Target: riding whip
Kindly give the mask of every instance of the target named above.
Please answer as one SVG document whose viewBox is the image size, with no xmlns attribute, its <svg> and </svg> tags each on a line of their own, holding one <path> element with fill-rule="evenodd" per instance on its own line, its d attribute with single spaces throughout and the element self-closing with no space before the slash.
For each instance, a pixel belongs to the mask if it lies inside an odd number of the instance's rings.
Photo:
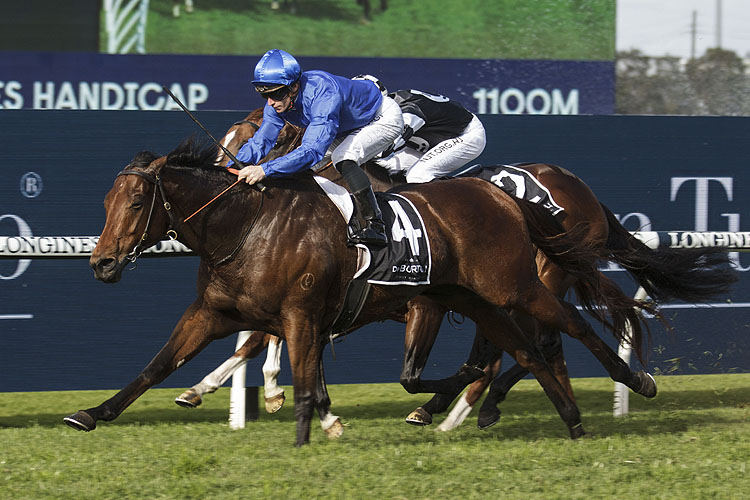
<svg viewBox="0 0 750 500">
<path fill-rule="evenodd" d="M 209 137 L 225 154 L 228 157 L 237 165 L 241 167 L 245 166 L 245 164 L 237 159 L 227 148 L 214 138 L 214 136 L 210 133 L 175 95 L 164 85 L 162 85 L 163 90 L 178 104 L 181 108 Z M 265 191 L 266 186 L 260 182 L 254 183 L 260 191 Z M 231 171 L 233 169 L 227 169 Z"/>
</svg>

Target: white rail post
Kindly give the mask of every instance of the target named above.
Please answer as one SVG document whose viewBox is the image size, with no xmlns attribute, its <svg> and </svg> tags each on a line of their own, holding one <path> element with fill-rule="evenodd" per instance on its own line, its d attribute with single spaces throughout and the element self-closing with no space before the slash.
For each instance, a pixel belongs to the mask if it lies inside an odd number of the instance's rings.
<svg viewBox="0 0 750 500">
<path fill-rule="evenodd" d="M 145 33 L 149 0 L 105 0 L 104 4 L 107 38 L 107 53 L 114 54 L 126 54 L 134 47 L 136 52 L 140 54 L 145 54 Z"/>
<path fill-rule="evenodd" d="M 242 364 L 233 374 L 230 395 L 229 425 L 231 429 L 241 429 L 245 428 L 246 416 L 246 382 L 247 364 Z M 242 331 L 238 333 L 236 347 L 235 351 L 241 347 L 249 337 L 251 333 L 250 331 Z"/>
<path fill-rule="evenodd" d="M 614 396 L 613 413 L 614 417 L 619 417 L 626 416 L 629 412 L 629 388 L 620 382 L 614 382 Z M 618 354 L 629 366 L 631 357 L 632 347 L 625 342 L 621 342 L 618 348 Z M 646 291 L 640 286 L 633 298 L 641 303 L 648 298 Z M 632 325 L 628 324 L 627 331 L 628 335 L 632 337 Z"/>
</svg>

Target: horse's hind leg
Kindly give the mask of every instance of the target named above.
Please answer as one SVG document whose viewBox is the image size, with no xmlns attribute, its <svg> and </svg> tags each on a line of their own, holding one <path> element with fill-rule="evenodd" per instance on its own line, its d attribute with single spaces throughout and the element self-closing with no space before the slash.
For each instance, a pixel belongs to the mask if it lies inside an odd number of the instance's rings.
<svg viewBox="0 0 750 500">
<path fill-rule="evenodd" d="M 536 289 L 538 293 L 527 295 L 528 301 L 525 305 L 527 312 L 551 328 L 566 332 L 570 336 L 579 340 L 590 350 L 608 372 L 613 380 L 622 383 L 630 388 L 635 392 L 646 397 L 654 397 L 656 393 L 656 384 L 652 377 L 644 371 L 633 372 L 630 368 L 605 342 L 601 340 L 591 326 L 581 315 L 573 305 L 565 301 L 557 299 L 545 288 L 541 284 Z"/>
<path fill-rule="evenodd" d="M 319 375 L 317 383 L 317 388 L 316 392 L 315 405 L 319 415 L 321 427 L 329 439 L 335 439 L 341 436 L 343 432 L 343 425 L 339 417 L 333 414 L 330 409 L 331 403 L 325 380 L 322 355 L 321 356 L 318 369 Z"/>
<path fill-rule="evenodd" d="M 482 334 L 486 336 L 501 349 L 513 356 L 520 366 L 528 370 L 534 375 L 568 427 L 570 436 L 575 439 L 585 434 L 581 423 L 579 410 L 554 375 L 539 352 L 513 320 L 507 312 L 497 307 L 488 305 L 481 310 L 478 318 L 474 318 Z"/>
<path fill-rule="evenodd" d="M 175 399 L 175 403 L 181 406 L 189 408 L 194 408 L 202 404 L 202 395 L 209 393 L 213 393 L 227 381 L 237 369 L 246 364 L 248 360 L 253 358 L 260 354 L 266 347 L 271 339 L 277 339 L 277 337 L 268 335 L 262 332 L 255 331 L 251 333 L 247 339 L 239 349 L 229 358 L 216 369 L 205 377 L 200 382 L 184 392 Z"/>
<path fill-rule="evenodd" d="M 114 396 L 96 407 L 83 410 L 64 418 L 65 423 L 78 430 L 90 431 L 94 429 L 98 420 L 112 421 L 117 417 L 145 391 L 162 381 L 183 364 L 191 359 L 213 340 L 227 336 L 237 329 L 232 326 L 228 326 L 210 309 L 203 308 L 197 300 L 185 312 L 166 343 L 157 354 L 134 380 Z"/>
</svg>

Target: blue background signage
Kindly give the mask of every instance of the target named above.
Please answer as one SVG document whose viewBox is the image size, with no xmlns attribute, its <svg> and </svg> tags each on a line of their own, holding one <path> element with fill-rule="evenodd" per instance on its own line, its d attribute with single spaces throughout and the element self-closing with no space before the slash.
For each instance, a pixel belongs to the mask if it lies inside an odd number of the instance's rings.
<svg viewBox="0 0 750 500">
<path fill-rule="evenodd" d="M 490 139 L 480 162 L 487 164 L 532 161 L 558 163 L 580 176 L 631 230 L 747 230 L 750 177 L 747 162 L 750 157 L 750 118 L 713 117 L 557 116 L 482 116 Z M 115 285 L 95 281 L 86 259 L 0 260 L 0 391 L 87 389 L 118 389 L 133 379 L 159 349 L 195 295 L 197 257 L 144 258 Z M 0 115 L 0 236 L 97 236 L 104 224 L 103 197 L 113 184 L 116 173 L 142 149 L 167 154 L 183 139 L 201 131 L 181 112 L 5 110 Z M 653 335 L 650 367 L 665 373 L 708 373 L 750 370 L 750 326 L 747 321 L 750 304 L 750 254 L 732 253 L 741 279 L 730 296 L 717 299 L 709 308 L 697 308 L 689 304 L 670 304 L 664 310 L 674 329 L 667 331 L 657 322 L 650 321 Z M 335 345 L 335 361 L 326 349 L 326 373 L 329 383 L 397 382 L 403 355 L 403 325 L 386 322 L 366 326 Z M 425 375 L 431 377 L 446 376 L 457 369 L 470 351 L 474 330 L 468 322 L 456 327 L 445 322 Z M 214 343 L 165 381 L 164 387 L 190 387 L 233 352 L 234 337 Z M 606 376 L 595 358 L 577 342 L 566 338 L 564 345 L 571 376 Z M 245 112 L 198 111 L 196 116 L 218 137 Z M 261 384 L 261 358 L 249 364 L 249 384 Z M 606 270 L 630 294 L 636 290 L 622 271 Z M 284 357 L 282 383 L 291 383 L 288 361 Z M 611 335 L 601 331 L 602 337 L 611 341 Z"/>
<path fill-rule="evenodd" d="M 109 55 L 93 53 L 56 53 L 0 52 L 0 109 L 157 110 L 179 109 L 161 89 L 165 84 L 192 110 L 243 110 L 258 107 L 264 103 L 250 87 L 252 71 L 260 56 L 150 55 Z M 609 114 L 614 112 L 614 61 L 493 60 L 438 59 L 299 57 L 303 69 L 321 69 L 350 78 L 363 73 L 375 74 L 391 90 L 414 88 L 443 94 L 457 100 L 475 113 L 488 114 Z"/>
</svg>

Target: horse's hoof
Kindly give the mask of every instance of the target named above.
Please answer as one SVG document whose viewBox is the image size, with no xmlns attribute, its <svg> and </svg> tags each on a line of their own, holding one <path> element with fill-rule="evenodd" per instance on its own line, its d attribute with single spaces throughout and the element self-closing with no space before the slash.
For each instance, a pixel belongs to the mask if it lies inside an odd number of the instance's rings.
<svg viewBox="0 0 750 500">
<path fill-rule="evenodd" d="M 282 407 L 285 401 L 285 396 L 283 392 L 275 396 L 269 398 L 265 398 L 265 406 L 267 413 L 273 414 L 279 411 Z"/>
<path fill-rule="evenodd" d="M 66 424 L 73 428 L 77 430 L 89 432 L 96 428 L 96 420 L 83 410 L 79 410 L 78 412 L 72 415 L 68 416 L 63 419 Z"/>
<path fill-rule="evenodd" d="M 495 425 L 499 421 L 501 413 L 499 409 L 494 408 L 491 410 L 480 410 L 477 422 L 477 426 L 480 430 L 484 430 L 489 428 Z"/>
<path fill-rule="evenodd" d="M 652 375 L 648 373 L 643 371 L 639 371 L 636 375 L 640 382 L 640 388 L 636 392 L 641 395 L 648 398 L 652 398 L 656 396 L 657 392 L 657 387 L 654 379 Z"/>
<path fill-rule="evenodd" d="M 326 435 L 328 439 L 336 439 L 340 437 L 343 433 L 344 428 L 342 422 L 337 418 L 330 427 L 324 430 Z"/>
<path fill-rule="evenodd" d="M 571 439 L 578 439 L 583 437 L 587 435 L 587 434 L 583 428 L 581 423 L 578 424 L 569 429 Z"/>
<path fill-rule="evenodd" d="M 175 401 L 176 404 L 182 407 L 189 408 L 195 408 L 202 404 L 202 396 L 192 389 L 189 389 L 176 398 Z"/>
<path fill-rule="evenodd" d="M 421 407 L 418 407 L 406 417 L 406 422 L 413 425 L 422 426 L 430 425 L 432 422 L 432 415 L 425 410 Z"/>
</svg>

